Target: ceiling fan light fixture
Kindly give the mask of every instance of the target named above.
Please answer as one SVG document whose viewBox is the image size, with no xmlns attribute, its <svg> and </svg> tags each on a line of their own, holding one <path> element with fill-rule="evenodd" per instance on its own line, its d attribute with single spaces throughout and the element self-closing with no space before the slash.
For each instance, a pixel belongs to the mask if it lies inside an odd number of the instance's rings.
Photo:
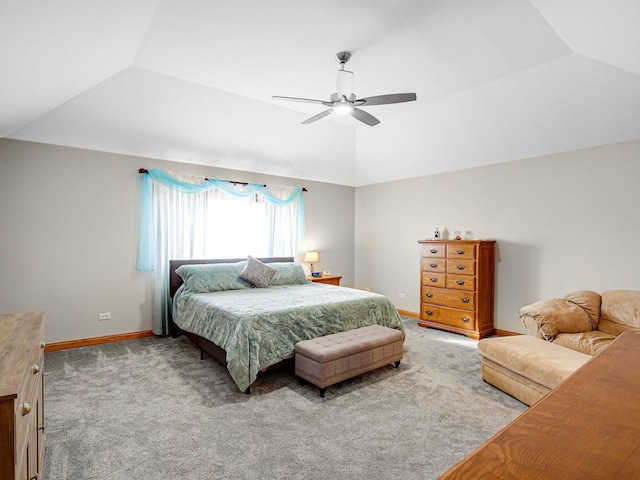
<svg viewBox="0 0 640 480">
<path fill-rule="evenodd" d="M 343 100 L 344 101 L 337 102 L 333 105 L 332 110 L 333 108 L 334 113 L 342 115 L 350 114 L 352 112 L 354 108 L 352 104 Z"/>
</svg>

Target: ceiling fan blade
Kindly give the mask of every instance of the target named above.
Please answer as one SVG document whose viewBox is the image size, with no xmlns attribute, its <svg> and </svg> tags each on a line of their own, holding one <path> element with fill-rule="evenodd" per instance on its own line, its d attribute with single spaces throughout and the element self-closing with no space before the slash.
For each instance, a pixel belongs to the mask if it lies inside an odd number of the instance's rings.
<svg viewBox="0 0 640 480">
<path fill-rule="evenodd" d="M 302 122 L 302 124 L 309 124 L 321 119 L 327 116 L 332 113 L 333 113 L 333 109 L 328 109 L 318 114 L 313 116 Z"/>
<path fill-rule="evenodd" d="M 362 122 L 370 126 L 374 126 L 381 122 L 369 113 L 355 107 L 350 113 L 353 117 Z"/>
<path fill-rule="evenodd" d="M 319 104 L 321 104 L 327 106 L 332 106 L 332 102 L 322 100 L 310 99 L 294 97 L 276 96 L 272 96 L 272 99 L 277 100 L 293 101 L 300 102 Z"/>
<path fill-rule="evenodd" d="M 415 101 L 417 97 L 415 93 L 399 93 L 397 94 L 391 94 L 367 97 L 361 99 L 357 99 L 355 103 L 358 105 L 367 105 L 365 106 L 378 105 L 400 103 L 406 102 Z"/>
</svg>

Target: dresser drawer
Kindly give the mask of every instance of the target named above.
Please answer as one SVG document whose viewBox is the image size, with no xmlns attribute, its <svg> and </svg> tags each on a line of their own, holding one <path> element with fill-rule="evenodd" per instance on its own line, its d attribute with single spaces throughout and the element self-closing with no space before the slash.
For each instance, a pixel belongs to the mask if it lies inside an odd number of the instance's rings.
<svg viewBox="0 0 640 480">
<path fill-rule="evenodd" d="M 440 288 L 422 287 L 422 302 L 461 309 L 475 310 L 475 293 L 471 292 L 442 289 Z"/>
<path fill-rule="evenodd" d="M 30 396 L 19 396 L 15 404 L 15 447 L 14 451 L 15 455 L 14 461 L 17 466 L 25 462 L 23 456 L 27 455 L 26 445 L 32 425 L 37 424 L 37 417 L 38 413 L 37 409 L 36 388 L 42 388 L 40 383 L 36 382 Z"/>
<path fill-rule="evenodd" d="M 442 273 L 424 272 L 422 274 L 422 285 L 436 286 L 444 288 L 446 284 L 446 274 Z"/>
<path fill-rule="evenodd" d="M 474 259 L 476 258 L 476 245 L 462 244 L 458 245 L 454 244 L 448 244 L 446 254 L 447 258 Z"/>
<path fill-rule="evenodd" d="M 15 447 L 16 456 L 19 457 L 23 454 L 28 432 L 29 422 L 36 422 L 37 409 L 36 404 L 37 389 L 42 387 L 42 371 L 44 356 L 44 348 L 41 348 L 39 340 L 34 347 L 27 365 L 23 374 L 22 381 L 18 390 L 15 406 Z M 19 464 L 21 458 L 15 458 L 15 463 Z"/>
<path fill-rule="evenodd" d="M 446 259 L 446 269 L 447 273 L 457 274 L 462 275 L 475 275 L 476 268 L 476 263 L 474 260 L 452 259 Z"/>
<path fill-rule="evenodd" d="M 421 262 L 421 271 L 426 272 L 445 273 L 446 269 L 446 263 L 444 258 L 430 257 L 422 257 Z"/>
<path fill-rule="evenodd" d="M 35 389 L 36 384 L 42 375 L 42 370 L 44 358 L 44 349 L 38 345 L 34 345 L 30 356 L 22 377 L 22 381 L 19 386 L 17 399 L 18 403 L 23 402 L 29 402 Z M 19 409 L 17 406 L 16 411 Z"/>
<path fill-rule="evenodd" d="M 444 258 L 446 255 L 446 244 L 423 244 L 422 247 L 422 257 L 429 257 Z"/>
<path fill-rule="evenodd" d="M 446 277 L 446 288 L 451 289 L 463 290 L 468 291 L 475 291 L 475 276 L 458 275 L 454 275 L 448 274 Z"/>
<path fill-rule="evenodd" d="M 424 304 L 422 306 L 422 319 L 467 329 L 475 329 L 475 312 L 460 310 L 432 305 Z"/>
</svg>

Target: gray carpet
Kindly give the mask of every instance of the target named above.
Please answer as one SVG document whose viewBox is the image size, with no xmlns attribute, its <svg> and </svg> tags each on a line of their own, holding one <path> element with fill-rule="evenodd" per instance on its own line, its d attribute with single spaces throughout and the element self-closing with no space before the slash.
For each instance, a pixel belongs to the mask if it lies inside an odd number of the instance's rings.
<svg viewBox="0 0 640 480">
<path fill-rule="evenodd" d="M 199 350 L 185 338 L 149 338 L 45 354 L 45 405 L 47 438 L 44 478 L 48 480 L 73 479 L 157 479 L 435 479 L 527 408 L 523 404 L 481 381 L 477 343 L 463 336 L 418 327 L 414 319 L 406 319 L 405 357 L 399 369 L 389 366 L 328 388 L 326 398 L 321 399 L 315 386 L 300 384 L 289 368 L 260 374 L 249 397 L 238 390 L 223 366 L 210 358 L 200 361 Z"/>
</svg>

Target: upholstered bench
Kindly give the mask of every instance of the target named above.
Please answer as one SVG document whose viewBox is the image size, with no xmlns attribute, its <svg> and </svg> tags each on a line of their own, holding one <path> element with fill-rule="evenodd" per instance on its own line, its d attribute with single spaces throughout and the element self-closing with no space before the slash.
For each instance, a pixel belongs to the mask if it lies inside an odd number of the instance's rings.
<svg viewBox="0 0 640 480">
<path fill-rule="evenodd" d="M 403 343 L 404 337 L 402 331 L 378 325 L 371 325 L 356 329 L 298 342 L 295 346 L 295 374 L 301 378 L 319 387 L 320 396 L 324 398 L 326 387 L 394 362 L 397 369 L 403 356 Z"/>
<path fill-rule="evenodd" d="M 528 335 L 521 335 L 493 338 L 484 338 L 478 342 L 478 349 L 482 357 L 482 376 L 483 380 L 526 404 L 531 405 L 541 398 L 563 381 L 590 359 L 592 356 Z"/>
</svg>

